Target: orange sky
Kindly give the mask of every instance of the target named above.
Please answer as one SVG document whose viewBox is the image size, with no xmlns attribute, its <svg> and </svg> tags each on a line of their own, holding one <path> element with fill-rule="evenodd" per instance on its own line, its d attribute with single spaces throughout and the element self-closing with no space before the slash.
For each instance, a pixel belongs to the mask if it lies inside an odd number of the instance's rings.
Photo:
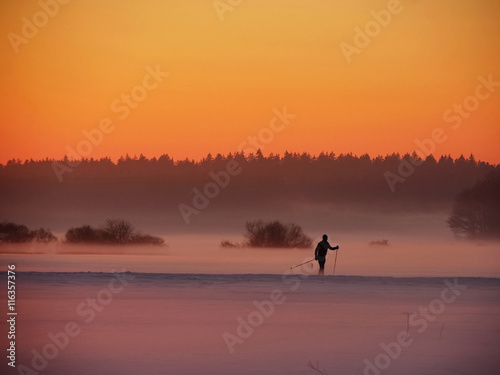
<svg viewBox="0 0 500 375">
<path fill-rule="evenodd" d="M 485 0 L 401 0 L 398 13 L 371 38 L 371 42 L 346 59 L 340 43 L 354 45 L 355 28 L 374 27 L 372 11 L 386 10 L 390 1 L 322 0 L 246 0 L 219 16 L 212 1 L 160 0 L 76 0 L 54 7 L 54 0 L 44 0 L 53 16 L 45 16 L 38 1 L 5 0 L 0 3 L 1 62 L 0 164 L 12 158 L 60 158 L 86 140 L 81 131 L 97 129 L 103 119 L 109 118 L 111 130 L 88 150 L 88 157 L 131 155 L 142 153 L 149 157 L 167 153 L 176 158 L 200 158 L 208 154 L 234 152 L 249 136 L 258 137 L 274 118 L 273 107 L 297 115 L 262 148 L 264 153 L 291 151 L 317 153 L 324 151 L 382 154 L 414 151 L 416 139 L 429 138 L 434 128 L 442 128 L 448 138 L 435 146 L 435 154 L 468 155 L 472 153 L 479 159 L 500 164 L 500 87 L 479 88 L 480 99 L 469 98 L 467 104 L 470 109 L 457 129 L 443 119 L 443 114 L 476 92 L 480 76 L 500 82 L 500 2 Z M 132 92 L 141 100 L 124 116 L 122 96 Z M 170 73 L 159 83 L 148 77 L 148 67 Z M 24 17 L 38 25 L 36 35 L 26 26 Z"/>
</svg>

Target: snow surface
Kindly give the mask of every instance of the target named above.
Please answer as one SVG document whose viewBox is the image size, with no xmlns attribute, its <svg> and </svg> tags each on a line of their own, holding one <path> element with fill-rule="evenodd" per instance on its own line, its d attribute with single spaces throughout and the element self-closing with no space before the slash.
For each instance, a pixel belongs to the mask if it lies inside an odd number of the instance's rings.
<svg viewBox="0 0 500 375">
<path fill-rule="evenodd" d="M 488 374 L 500 374 L 500 279 L 421 277 L 407 278 L 346 276 L 319 276 L 282 274 L 191 274 L 125 273 L 123 290 L 117 292 L 119 281 L 113 284 L 115 292 L 110 292 L 110 282 L 117 277 L 110 273 L 20 272 L 17 276 L 18 319 L 17 364 L 32 368 L 33 349 L 40 352 L 51 342 L 47 334 L 61 333 L 68 322 L 75 321 L 81 331 L 51 360 L 41 374 L 61 375 L 214 374 L 319 374 L 307 365 L 310 360 L 325 374 Z M 232 354 L 223 337 L 225 333 L 237 336 L 239 321 L 260 317 L 262 321 L 242 342 L 234 344 Z M 390 345 L 409 328 L 406 345 L 394 359 L 386 355 L 381 345 Z M 273 311 L 265 316 L 259 313 L 255 304 L 272 299 L 283 303 L 273 304 Z M 86 323 L 88 308 L 88 298 L 95 299 L 99 309 L 92 320 Z M 378 359 L 386 368 L 382 370 L 367 370 L 366 360 L 373 363 Z M 458 283 L 457 295 L 449 289 L 444 296 L 453 302 L 443 302 L 443 290 L 449 288 L 446 283 Z M 23 373 L 5 366 L 6 358 L 0 367 L 2 375 Z M 408 325 L 407 318 L 414 313 L 421 325 Z M 422 330 L 423 315 L 418 315 L 421 308 L 430 310 Z M 2 333 L 7 329 L 3 320 Z"/>
</svg>

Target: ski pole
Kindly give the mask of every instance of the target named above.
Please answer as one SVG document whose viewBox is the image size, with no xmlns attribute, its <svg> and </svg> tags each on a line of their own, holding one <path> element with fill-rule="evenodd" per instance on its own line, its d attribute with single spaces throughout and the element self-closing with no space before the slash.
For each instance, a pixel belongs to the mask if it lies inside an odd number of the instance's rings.
<svg viewBox="0 0 500 375">
<path fill-rule="evenodd" d="M 333 274 L 331 275 L 335 275 L 336 264 L 337 262 L 337 257 L 339 250 L 339 248 L 336 250 L 334 263 Z"/>
<path fill-rule="evenodd" d="M 312 259 L 310 260 L 305 262 L 292 267 L 289 268 L 292 269 L 300 266 L 313 261 L 316 259 Z"/>
</svg>

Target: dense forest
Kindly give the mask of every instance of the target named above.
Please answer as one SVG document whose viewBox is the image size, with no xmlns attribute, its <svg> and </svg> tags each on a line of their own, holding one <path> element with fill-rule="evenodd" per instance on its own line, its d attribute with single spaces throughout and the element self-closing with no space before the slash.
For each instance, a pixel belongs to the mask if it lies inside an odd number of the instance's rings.
<svg viewBox="0 0 500 375">
<path fill-rule="evenodd" d="M 181 208 L 191 216 L 190 210 L 198 210 L 208 205 L 222 212 L 226 210 L 288 207 L 293 204 L 320 206 L 336 203 L 365 209 L 375 207 L 387 210 L 450 210 L 453 200 L 461 191 L 474 185 L 478 179 L 495 170 L 499 170 L 500 166 L 474 160 L 473 156 L 453 159 L 449 156 L 441 156 L 437 161 L 432 155 L 423 160 L 416 155 L 390 155 L 372 158 L 366 155 L 324 153 L 314 156 L 308 154 L 289 153 L 265 156 L 260 151 L 255 154 L 247 155 L 240 153 L 213 156 L 209 155 L 201 160 L 174 160 L 167 155 L 154 158 L 124 156 L 114 163 L 110 158 L 71 160 L 12 160 L 0 167 L 0 220 L 22 219 L 31 213 L 57 215 L 66 212 L 99 212 L 108 217 L 116 212 L 121 215 L 147 213 L 175 215 L 182 221 Z M 19 215 L 13 219 L 12 213 Z"/>
</svg>

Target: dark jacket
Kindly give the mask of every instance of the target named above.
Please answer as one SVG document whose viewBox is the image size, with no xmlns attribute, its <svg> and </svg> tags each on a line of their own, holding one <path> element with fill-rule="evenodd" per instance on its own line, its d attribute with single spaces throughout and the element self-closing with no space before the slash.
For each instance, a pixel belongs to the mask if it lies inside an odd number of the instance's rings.
<svg viewBox="0 0 500 375">
<path fill-rule="evenodd" d="M 319 258 L 317 257 L 324 258 L 326 255 L 328 250 L 336 250 L 337 248 L 338 247 L 333 247 L 327 242 L 329 241 L 321 240 L 323 241 L 319 242 L 315 250 L 315 258 Z"/>
</svg>

